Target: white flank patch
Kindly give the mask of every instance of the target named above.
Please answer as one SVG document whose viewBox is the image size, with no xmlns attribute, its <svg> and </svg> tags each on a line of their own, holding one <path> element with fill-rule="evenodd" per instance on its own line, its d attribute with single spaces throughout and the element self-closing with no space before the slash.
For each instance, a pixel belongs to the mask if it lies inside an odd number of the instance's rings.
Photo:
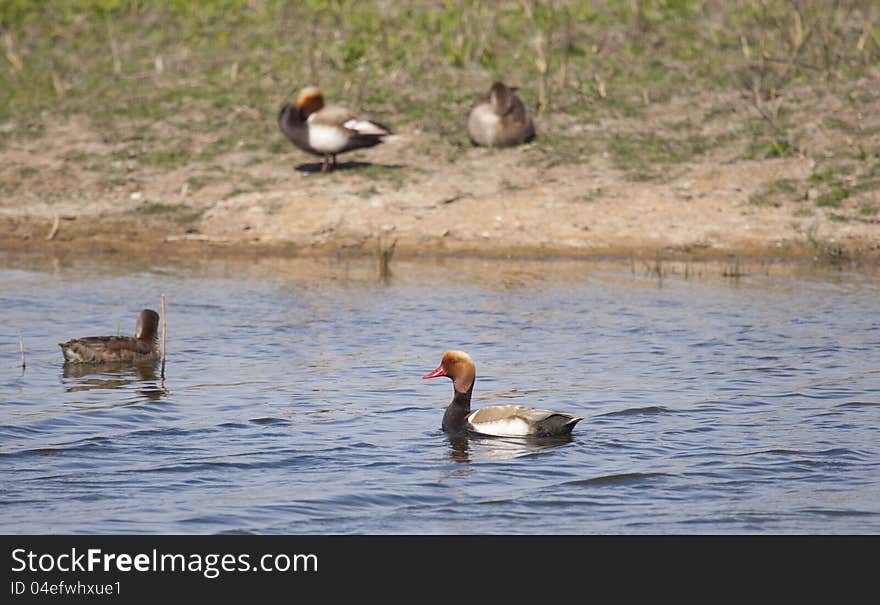
<svg viewBox="0 0 880 605">
<path fill-rule="evenodd" d="M 500 121 L 500 118 L 489 106 L 481 105 L 474 109 L 473 115 L 475 119 L 479 120 L 481 125 L 486 128 L 495 128 Z"/>
<path fill-rule="evenodd" d="M 481 422 L 474 424 L 471 419 L 478 412 L 474 412 L 467 417 L 468 422 L 476 432 L 488 435 L 516 437 L 519 436 L 527 436 L 531 434 L 531 427 L 523 418 L 516 417 L 489 422 Z"/>
<path fill-rule="evenodd" d="M 317 152 L 331 154 L 340 152 L 347 146 L 348 139 L 344 131 L 336 127 L 324 125 L 317 125 L 311 122 L 308 127 L 308 140 L 309 146 Z"/>
<path fill-rule="evenodd" d="M 475 108 L 469 116 L 468 123 L 468 130 L 471 136 L 479 145 L 492 146 L 497 138 L 501 126 L 500 117 L 492 111 L 490 107 L 486 105 L 480 105 Z"/>
<path fill-rule="evenodd" d="M 363 120 L 352 119 L 345 122 L 344 126 L 349 129 L 365 135 L 380 135 L 387 134 L 388 131 L 369 121 Z"/>
</svg>

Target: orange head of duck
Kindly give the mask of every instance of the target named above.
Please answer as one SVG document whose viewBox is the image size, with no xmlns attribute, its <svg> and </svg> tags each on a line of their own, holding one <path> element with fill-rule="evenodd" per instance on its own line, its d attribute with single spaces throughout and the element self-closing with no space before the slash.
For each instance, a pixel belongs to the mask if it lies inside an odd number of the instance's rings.
<svg viewBox="0 0 880 605">
<path fill-rule="evenodd" d="M 440 365 L 433 371 L 423 376 L 422 379 L 428 379 L 442 376 L 446 376 L 453 380 L 454 390 L 464 393 L 470 391 L 473 385 L 475 378 L 475 364 L 469 355 L 462 351 L 453 350 L 445 353 L 442 358 Z"/>
</svg>

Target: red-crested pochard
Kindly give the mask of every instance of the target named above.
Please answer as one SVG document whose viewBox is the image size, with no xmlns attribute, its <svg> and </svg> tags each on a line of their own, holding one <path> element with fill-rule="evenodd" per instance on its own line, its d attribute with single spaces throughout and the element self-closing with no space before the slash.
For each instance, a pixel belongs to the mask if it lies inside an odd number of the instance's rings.
<svg viewBox="0 0 880 605">
<path fill-rule="evenodd" d="M 453 380 L 454 398 L 446 409 L 441 428 L 448 433 L 458 433 L 469 431 L 486 435 L 509 437 L 550 436 L 569 434 L 577 423 L 584 418 L 565 413 L 516 405 L 488 406 L 472 412 L 470 406 L 471 398 L 476 375 L 474 363 L 468 354 L 462 351 L 449 351 L 444 354 L 440 365 L 433 371 L 423 376 L 424 379 L 446 376 Z"/>
<path fill-rule="evenodd" d="M 535 136 L 535 128 L 533 120 L 524 102 L 515 94 L 516 88 L 508 87 L 503 82 L 495 81 L 487 93 L 477 98 L 468 116 L 467 131 L 470 139 L 474 144 L 489 147 L 498 147 L 515 145 L 533 140 Z"/>
<path fill-rule="evenodd" d="M 157 333 L 159 321 L 159 316 L 157 312 L 150 309 L 145 309 L 140 312 L 137 322 L 134 336 L 101 336 L 73 339 L 60 344 L 66 363 L 104 363 L 123 362 L 136 363 L 156 361 L 159 357 L 159 351 Z"/>
<path fill-rule="evenodd" d="M 389 128 L 367 117 L 340 106 L 325 105 L 322 91 L 316 86 L 310 86 L 301 90 L 294 104 L 287 103 L 282 106 L 278 115 L 278 123 L 280 128 L 294 145 L 302 150 L 323 158 L 321 171 L 325 173 L 336 167 L 336 155 L 350 150 L 375 146 L 393 133 Z"/>
</svg>

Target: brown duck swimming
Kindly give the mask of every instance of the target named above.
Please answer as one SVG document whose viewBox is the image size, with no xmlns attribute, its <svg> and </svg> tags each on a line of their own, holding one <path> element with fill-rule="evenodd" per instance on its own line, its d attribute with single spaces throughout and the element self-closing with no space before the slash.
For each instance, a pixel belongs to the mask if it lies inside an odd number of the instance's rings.
<svg viewBox="0 0 880 605">
<path fill-rule="evenodd" d="M 441 428 L 448 433 L 459 433 L 469 431 L 486 435 L 509 437 L 550 436 L 569 434 L 577 423 L 584 418 L 565 413 L 516 405 L 488 406 L 472 412 L 470 406 L 475 376 L 475 366 L 469 355 L 462 351 L 449 351 L 444 354 L 440 366 L 421 378 L 425 379 L 446 376 L 453 380 L 454 398 L 445 411 Z"/>
<path fill-rule="evenodd" d="M 307 152 L 323 158 L 321 172 L 325 173 L 336 167 L 336 158 L 337 154 L 356 149 L 376 146 L 393 133 L 389 128 L 367 117 L 340 106 L 325 105 L 322 91 L 317 86 L 309 86 L 300 91 L 295 104 L 284 104 L 278 113 L 278 123 L 280 128 L 295 146 Z"/>
<path fill-rule="evenodd" d="M 158 339 L 157 334 L 159 322 L 159 316 L 157 312 L 150 309 L 143 309 L 139 315 L 134 336 L 104 336 L 88 337 L 69 340 L 65 343 L 60 343 L 66 363 L 107 363 L 120 362 L 135 363 L 156 361 L 159 357 Z"/>
<path fill-rule="evenodd" d="M 472 142 L 477 145 L 492 147 L 512 146 L 533 140 L 535 136 L 535 128 L 533 120 L 524 102 L 515 94 L 516 88 L 508 87 L 503 82 L 495 81 L 487 93 L 476 100 L 468 116 L 467 131 Z"/>
</svg>

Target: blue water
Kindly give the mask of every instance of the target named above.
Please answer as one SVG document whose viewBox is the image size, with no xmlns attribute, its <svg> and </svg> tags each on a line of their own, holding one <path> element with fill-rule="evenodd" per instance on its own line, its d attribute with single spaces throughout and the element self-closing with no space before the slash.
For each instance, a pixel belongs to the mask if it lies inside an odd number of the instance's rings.
<svg viewBox="0 0 880 605">
<path fill-rule="evenodd" d="M 880 275 L 871 271 L 756 269 L 735 280 L 708 266 L 658 277 L 636 265 L 561 261 L 398 261 L 389 280 L 379 280 L 371 262 L 327 260 L 179 263 L 153 267 L 117 262 L 3 258 L 0 263 L 0 525 L 2 533 L 514 533 L 565 534 L 672 533 L 880 533 Z M 468 351 L 478 365 L 473 405 L 512 403 L 550 408 L 585 416 L 570 439 L 544 441 L 480 438 L 451 439 L 438 429 L 452 392 L 448 379 L 420 380 L 452 348 Z M 168 353 L 165 379 L 150 368 L 65 369 L 58 343 L 72 337 L 133 332 L 137 312 L 145 306 L 159 310 L 162 294 L 167 295 Z M 19 335 L 24 339 L 27 367 L 20 368 Z"/>
</svg>

